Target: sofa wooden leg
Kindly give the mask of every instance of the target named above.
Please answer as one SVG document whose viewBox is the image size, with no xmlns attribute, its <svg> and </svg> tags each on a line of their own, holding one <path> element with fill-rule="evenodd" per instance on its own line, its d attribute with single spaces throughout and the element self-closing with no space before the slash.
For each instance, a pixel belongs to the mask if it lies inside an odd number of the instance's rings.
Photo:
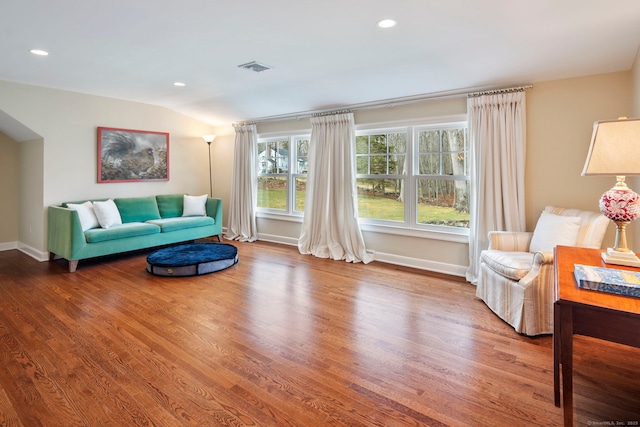
<svg viewBox="0 0 640 427">
<path fill-rule="evenodd" d="M 79 260 L 68 260 L 69 266 L 69 272 L 72 273 L 76 271 L 78 264 Z"/>
<path fill-rule="evenodd" d="M 222 242 L 222 234 L 218 234 L 217 237 L 218 241 L 221 242 Z"/>
</svg>

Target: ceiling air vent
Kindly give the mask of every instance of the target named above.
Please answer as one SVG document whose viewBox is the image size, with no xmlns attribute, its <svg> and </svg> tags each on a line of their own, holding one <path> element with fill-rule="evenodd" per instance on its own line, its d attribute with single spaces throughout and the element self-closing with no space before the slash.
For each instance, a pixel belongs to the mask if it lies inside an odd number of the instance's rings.
<svg viewBox="0 0 640 427">
<path fill-rule="evenodd" d="M 272 67 L 266 65 L 255 61 L 239 65 L 237 67 L 241 68 L 259 73 L 260 72 L 266 71 L 271 69 Z"/>
</svg>

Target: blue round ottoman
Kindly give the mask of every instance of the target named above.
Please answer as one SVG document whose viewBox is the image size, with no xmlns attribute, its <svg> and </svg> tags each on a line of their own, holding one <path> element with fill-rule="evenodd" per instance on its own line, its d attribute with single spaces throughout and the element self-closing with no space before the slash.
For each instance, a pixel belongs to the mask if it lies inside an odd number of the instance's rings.
<svg viewBox="0 0 640 427">
<path fill-rule="evenodd" d="M 152 274 L 162 276 L 174 276 L 178 277 L 195 276 L 212 273 L 230 267 L 238 262 L 237 248 L 233 245 L 221 243 L 191 243 L 168 247 L 155 251 L 147 256 L 147 271 Z"/>
</svg>

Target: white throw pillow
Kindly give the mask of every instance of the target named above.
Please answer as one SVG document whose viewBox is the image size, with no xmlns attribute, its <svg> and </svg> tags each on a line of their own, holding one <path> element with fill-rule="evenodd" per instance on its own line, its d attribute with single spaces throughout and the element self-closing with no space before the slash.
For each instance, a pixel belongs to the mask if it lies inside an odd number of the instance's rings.
<svg viewBox="0 0 640 427">
<path fill-rule="evenodd" d="M 530 245 L 530 252 L 547 251 L 553 251 L 554 247 L 558 245 L 569 246 L 574 246 L 577 240 L 579 230 L 581 223 L 580 217 L 574 217 L 557 215 L 546 212 L 542 212 L 535 228 L 533 236 Z"/>
<path fill-rule="evenodd" d="M 106 229 L 111 227 L 115 225 L 121 225 L 122 221 L 121 217 L 116 205 L 112 199 L 102 202 L 93 202 L 94 210 L 99 223 L 101 227 Z"/>
<path fill-rule="evenodd" d="M 87 201 L 81 204 L 67 203 L 67 208 L 77 211 L 82 228 L 83 231 L 85 231 L 92 228 L 96 228 L 100 226 L 99 222 L 94 211 L 93 205 L 91 201 Z"/>
<path fill-rule="evenodd" d="M 183 216 L 206 216 L 206 207 L 207 195 L 198 196 L 194 196 L 184 195 L 183 208 Z"/>
</svg>

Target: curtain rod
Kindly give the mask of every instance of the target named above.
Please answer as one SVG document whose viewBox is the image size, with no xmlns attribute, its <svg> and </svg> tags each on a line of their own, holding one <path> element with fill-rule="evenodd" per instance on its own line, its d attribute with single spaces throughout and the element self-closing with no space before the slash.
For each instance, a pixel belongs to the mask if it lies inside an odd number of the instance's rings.
<svg viewBox="0 0 640 427">
<path fill-rule="evenodd" d="M 501 94 L 505 93 L 509 93 L 520 92 L 533 87 L 533 85 L 526 85 L 522 86 L 507 88 L 488 90 L 478 92 L 468 93 L 467 97 L 477 97 L 485 95 Z"/>
<path fill-rule="evenodd" d="M 353 111 L 350 109 L 343 109 L 339 110 L 334 110 L 322 112 L 320 112 L 312 114 L 312 117 L 318 117 L 331 115 L 344 114 L 350 113 Z"/>
<path fill-rule="evenodd" d="M 243 122 L 239 122 L 233 123 L 234 128 L 236 126 L 241 126 L 254 125 L 257 123 L 254 121 L 241 121 Z"/>
<path fill-rule="evenodd" d="M 340 108 L 340 111 L 345 110 L 353 111 L 364 110 L 386 107 L 391 108 L 396 106 L 403 105 L 431 100 L 437 100 L 464 97 L 471 96 L 475 94 L 487 94 L 491 92 L 498 93 L 506 93 L 510 91 L 517 91 L 532 88 L 534 85 L 522 85 L 517 87 L 505 88 L 488 88 L 484 89 L 478 88 L 473 88 L 449 91 L 437 92 L 405 97 L 401 97 L 363 103 L 349 105 Z M 244 121 L 237 122 L 237 124 L 258 123 L 277 121 L 290 120 L 294 119 L 299 120 L 317 115 L 336 113 L 336 107 L 331 109 L 315 110 L 256 118 Z M 483 90 L 485 92 L 478 92 Z"/>
</svg>

